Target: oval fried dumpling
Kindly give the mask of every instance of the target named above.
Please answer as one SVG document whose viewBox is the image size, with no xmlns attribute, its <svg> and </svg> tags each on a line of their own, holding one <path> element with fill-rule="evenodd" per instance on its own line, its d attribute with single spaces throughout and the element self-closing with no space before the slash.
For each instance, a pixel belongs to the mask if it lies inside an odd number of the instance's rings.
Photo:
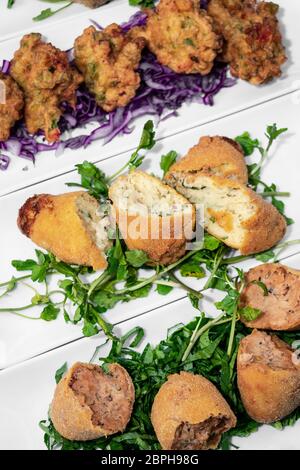
<svg viewBox="0 0 300 470">
<path fill-rule="evenodd" d="M 18 120 L 21 119 L 24 105 L 24 101 L 23 94 L 17 83 L 8 75 L 4 74 L 0 72 L 0 141 L 5 141 L 9 139 L 11 129 Z"/>
<path fill-rule="evenodd" d="M 134 386 L 130 376 L 124 368 L 116 363 L 108 365 L 108 372 L 104 371 L 99 365 L 76 362 L 56 387 L 50 410 L 50 416 L 56 430 L 64 437 L 71 440 L 82 441 L 90 440 L 124 431 L 131 417 L 135 396 Z"/>
<path fill-rule="evenodd" d="M 18 226 L 23 233 L 39 246 L 53 253 L 60 260 L 72 264 L 91 266 L 96 270 L 106 268 L 106 262 L 105 252 L 113 245 L 109 237 L 108 232 L 110 225 L 110 219 L 105 206 L 101 206 L 97 200 L 84 191 L 79 191 L 54 196 L 47 194 L 36 195 L 28 199 L 19 211 Z"/>
<path fill-rule="evenodd" d="M 134 28 L 131 33 L 135 37 L 141 36 L 146 38 L 149 49 L 156 55 L 159 62 L 178 73 L 198 73 L 205 75 L 211 71 L 216 57 L 221 50 L 222 43 L 221 38 L 215 31 L 212 19 L 208 16 L 206 11 L 200 8 L 200 2 L 197 0 L 160 0 L 157 6 L 154 10 L 147 10 L 148 15 L 147 26 L 139 28 Z"/>
<path fill-rule="evenodd" d="M 248 180 L 248 173 L 244 154 L 240 145 L 235 141 L 227 137 L 221 136 L 203 136 L 196 145 L 191 148 L 185 156 L 171 166 L 164 179 L 171 184 L 176 175 L 182 172 L 186 174 L 191 173 L 191 174 L 202 173 L 228 178 L 241 183 L 247 184 Z"/>
<path fill-rule="evenodd" d="M 300 328 L 300 271 L 288 267 L 277 263 L 262 264 L 251 269 L 245 275 L 245 286 L 241 294 L 240 306 L 245 307 L 249 306 L 256 309 L 260 310 L 261 314 L 253 321 L 246 321 L 241 314 L 241 321 L 251 328 L 278 330 L 295 330 Z M 259 283 L 264 284 L 263 288 Z"/>
<path fill-rule="evenodd" d="M 109 197 L 113 204 L 113 213 L 127 247 L 131 250 L 137 249 L 142 250 L 147 254 L 151 264 L 164 265 L 170 264 L 181 258 L 185 254 L 187 241 L 192 238 L 195 224 L 195 209 L 187 200 L 158 178 L 140 171 L 133 171 L 128 174 L 120 176 L 114 181 L 109 190 Z"/>
<path fill-rule="evenodd" d="M 174 374 L 169 376 L 167 381 L 163 384 L 155 397 L 151 413 L 151 419 L 155 432 L 163 450 L 202 450 L 213 449 L 217 447 L 219 443 L 223 433 L 236 426 L 236 418 L 228 404 L 213 384 L 202 376 L 186 372 L 180 372 L 180 374 Z"/>
<path fill-rule="evenodd" d="M 281 419 L 293 412 L 300 404 L 300 361 L 295 351 L 287 344 L 281 340 L 275 335 L 260 331 L 254 330 L 251 335 L 247 336 L 240 342 L 237 361 L 237 372 L 238 386 L 245 409 L 251 418 L 260 423 L 271 423 Z"/>
</svg>

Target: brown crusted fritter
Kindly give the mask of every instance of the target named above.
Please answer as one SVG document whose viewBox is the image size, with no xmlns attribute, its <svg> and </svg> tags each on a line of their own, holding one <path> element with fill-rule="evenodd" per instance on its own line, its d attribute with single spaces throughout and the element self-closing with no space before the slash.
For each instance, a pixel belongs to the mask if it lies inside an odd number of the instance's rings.
<svg viewBox="0 0 300 470">
<path fill-rule="evenodd" d="M 0 141 L 5 141 L 9 138 L 11 129 L 18 120 L 21 119 L 23 111 L 24 103 L 23 93 L 15 81 L 8 75 L 4 74 L 0 72 Z"/>
<path fill-rule="evenodd" d="M 202 450 L 213 449 L 217 447 L 219 443 L 223 433 L 236 426 L 236 418 L 229 405 L 213 384 L 208 380 L 202 376 L 183 371 L 178 374 L 173 374 L 169 376 L 167 381 L 162 385 L 155 397 L 151 412 L 151 421 L 158 439 L 161 445 L 163 450 Z"/>
<path fill-rule="evenodd" d="M 28 131 L 33 134 L 40 130 L 44 131 L 46 139 L 50 142 L 57 141 L 60 136 L 60 131 L 58 127 L 58 122 L 62 114 L 60 106 L 62 102 L 66 102 L 75 108 L 76 100 L 76 90 L 83 79 L 76 69 L 69 65 L 67 53 L 60 50 L 55 47 L 50 43 L 46 43 L 42 41 L 41 33 L 32 33 L 24 36 L 20 43 L 20 47 L 15 53 L 11 65 L 11 75 L 23 90 L 25 94 L 25 121 Z"/>
<path fill-rule="evenodd" d="M 157 56 L 159 62 L 178 73 L 198 73 L 205 75 L 211 71 L 215 59 L 217 55 L 221 50 L 222 43 L 221 36 L 216 33 L 211 19 L 207 14 L 205 10 L 200 9 L 200 5 L 198 0 L 160 0 L 155 10 L 146 10 L 148 15 L 147 26 L 140 28 L 134 28 L 132 33 L 135 37 L 142 36 L 146 38 L 149 49 Z"/>
<path fill-rule="evenodd" d="M 57 386 L 51 406 L 50 413 L 52 421 L 57 431 L 64 437 L 71 440 L 84 441 L 110 435 L 124 431 L 131 416 L 135 397 L 134 385 L 128 372 L 120 365 L 116 363 L 108 365 L 108 372 L 105 372 L 99 365 L 76 362 Z"/>
<path fill-rule="evenodd" d="M 117 108 L 126 106 L 133 98 L 140 84 L 140 76 L 136 71 L 140 63 L 142 50 L 146 42 L 141 38 L 133 39 L 127 34 L 116 24 L 112 24 L 101 31 L 97 31 L 93 25 L 84 30 L 83 34 L 75 40 L 74 49 L 75 61 L 77 66 L 82 73 L 86 84 L 88 88 L 95 96 L 96 101 L 99 106 L 108 112 L 112 111 Z"/>
<path fill-rule="evenodd" d="M 87 193 L 82 191 L 58 195 L 41 194 L 29 198 L 20 209 L 17 223 L 20 230 L 35 243 L 39 246 L 53 253 L 57 258 L 66 263 L 91 266 L 96 270 L 106 268 L 105 251 L 111 246 L 111 242 L 108 238 L 109 217 L 101 211 L 98 201 Z"/>
<path fill-rule="evenodd" d="M 203 172 L 211 175 L 222 176 L 246 184 L 248 181 L 248 173 L 243 151 L 240 145 L 232 139 L 221 136 L 208 137 L 210 136 L 204 136 L 200 138 L 199 143 L 194 146 L 188 151 L 187 155 L 171 166 L 166 176 L 166 182 L 174 173 L 181 172 L 193 174 Z"/>
<path fill-rule="evenodd" d="M 292 269 L 286 266 L 275 263 L 267 263 L 255 267 L 245 274 L 245 286 L 241 294 L 240 306 L 245 307 L 249 306 L 256 309 L 260 310 L 261 314 L 253 321 L 246 321 L 241 315 L 241 320 L 250 328 L 278 330 L 293 330 L 300 329 L 300 271 Z M 258 283 L 263 283 L 268 292 L 266 293 L 263 287 Z"/>
<path fill-rule="evenodd" d="M 245 409 L 251 418 L 260 423 L 271 423 L 283 418 L 295 410 L 300 404 L 300 362 L 296 353 L 289 345 L 281 340 L 275 335 L 271 335 L 261 331 L 254 330 L 251 334 L 242 339 L 239 346 L 237 362 L 237 374 L 238 386 Z"/>
<path fill-rule="evenodd" d="M 231 72 L 233 76 L 246 80 L 255 85 L 261 84 L 281 75 L 281 67 L 286 60 L 285 51 L 282 44 L 282 40 L 276 15 L 278 11 L 278 5 L 271 2 L 259 2 L 256 0 L 210 0 L 208 7 L 208 12 L 215 22 L 219 32 L 224 36 L 225 44 L 223 55 L 223 59 L 230 64 Z"/>
</svg>

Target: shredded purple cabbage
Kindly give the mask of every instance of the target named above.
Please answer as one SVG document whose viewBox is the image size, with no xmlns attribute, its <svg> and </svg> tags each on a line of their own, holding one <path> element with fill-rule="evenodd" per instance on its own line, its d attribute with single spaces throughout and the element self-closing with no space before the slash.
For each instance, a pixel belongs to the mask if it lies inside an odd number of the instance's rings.
<svg viewBox="0 0 300 470">
<path fill-rule="evenodd" d="M 230 87 L 235 84 L 235 80 L 227 76 L 227 65 L 216 63 L 211 73 L 206 76 L 195 74 L 177 74 L 159 63 L 153 54 L 146 50 L 143 54 L 139 69 L 141 77 L 141 84 L 134 99 L 124 108 L 119 108 L 112 112 L 107 113 L 97 106 L 95 100 L 84 86 L 77 91 L 77 104 L 74 110 L 67 103 L 63 104 L 64 113 L 60 121 L 59 126 L 62 133 L 84 126 L 89 123 L 99 122 L 99 126 L 88 134 L 72 137 L 62 141 L 49 144 L 45 141 L 42 131 L 35 135 L 30 135 L 26 129 L 23 120 L 16 125 L 9 140 L 5 142 L 0 142 L 0 150 L 8 151 L 17 156 L 28 159 L 34 162 L 37 153 L 43 151 L 56 150 L 57 154 L 61 154 L 65 148 L 77 149 L 86 147 L 96 140 L 102 139 L 104 144 L 108 143 L 118 135 L 128 134 L 133 131 L 132 125 L 134 120 L 140 116 L 153 115 L 158 116 L 161 121 L 177 114 L 177 110 L 185 103 L 195 101 L 205 105 L 213 106 L 215 95 L 223 88 Z M 147 17 L 144 13 L 138 12 L 130 18 L 128 22 L 122 25 L 123 30 L 127 31 L 134 26 L 144 25 Z M 5 60 L 2 66 L 2 72 L 9 73 L 9 62 Z M 0 169 L 6 169 L 9 164 L 8 157 L 0 156 L 7 161 L 1 164 Z M 96 27 L 101 27 L 93 21 Z"/>
<path fill-rule="evenodd" d="M 0 170 L 6 170 L 8 167 L 10 162 L 10 158 L 6 155 L 0 154 Z"/>
</svg>

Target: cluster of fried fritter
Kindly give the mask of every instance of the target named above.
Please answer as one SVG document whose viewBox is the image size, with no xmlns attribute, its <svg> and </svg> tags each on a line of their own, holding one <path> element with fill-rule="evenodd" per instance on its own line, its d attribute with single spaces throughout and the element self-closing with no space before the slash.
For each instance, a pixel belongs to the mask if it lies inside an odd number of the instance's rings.
<svg viewBox="0 0 300 470">
<path fill-rule="evenodd" d="M 60 136 L 58 123 L 62 113 L 61 106 L 63 101 L 74 107 L 76 103 L 76 90 L 83 80 L 101 108 L 108 112 L 127 105 L 134 97 L 140 84 L 138 69 L 143 48 L 147 46 L 156 56 L 159 62 L 178 73 L 199 73 L 204 76 L 210 72 L 217 57 L 229 63 L 232 74 L 256 85 L 264 83 L 281 74 L 281 65 L 285 62 L 286 58 L 277 18 L 278 6 L 270 2 L 254 0 L 210 0 L 207 11 L 201 8 L 199 0 L 161 0 L 155 9 L 147 9 L 147 22 L 145 26 L 132 28 L 129 32 L 125 32 L 116 24 L 111 24 L 101 31 L 92 26 L 88 28 L 76 39 L 74 48 L 75 64 L 83 76 L 68 61 L 67 53 L 55 48 L 52 44 L 43 42 L 40 34 L 34 33 L 24 36 L 19 49 L 15 54 L 11 67 L 11 75 L 25 94 L 25 123 L 30 134 L 43 130 L 46 138 L 49 142 L 57 141 Z M 8 101 L 5 105 L 0 105 L 0 140 L 7 140 L 10 129 L 21 116 L 22 96 L 16 85 L 11 79 L 7 79 Z M 88 6 L 96 6 L 100 1 L 86 0 Z"/>
<path fill-rule="evenodd" d="M 279 7 L 275 4 L 271 2 L 257 2 L 257 0 L 210 0 L 208 7 L 208 13 L 213 19 L 218 29 L 222 34 L 225 40 L 225 45 L 223 53 L 223 59 L 230 64 L 231 73 L 237 77 L 246 80 L 255 85 L 261 84 L 281 75 L 281 66 L 286 60 L 285 51 L 282 44 L 282 40 L 276 15 Z"/>
<path fill-rule="evenodd" d="M 60 134 L 58 123 L 62 113 L 60 106 L 62 102 L 68 102 L 73 108 L 76 104 L 76 90 L 83 79 L 77 70 L 69 64 L 67 53 L 58 49 L 51 44 L 43 42 L 39 33 L 33 33 L 24 36 L 21 42 L 19 50 L 15 52 L 11 67 L 11 75 L 23 90 L 25 95 L 25 120 L 27 129 L 31 133 L 35 133 L 41 129 L 44 131 L 46 138 L 49 142 L 58 141 Z"/>
<path fill-rule="evenodd" d="M 147 25 L 142 28 L 137 28 L 133 31 L 134 37 L 141 35 L 146 38 L 149 49 L 155 54 L 160 62 L 178 73 L 199 73 L 204 75 L 210 72 L 217 54 L 221 51 L 221 36 L 215 32 L 213 22 L 205 10 L 200 9 L 198 0 L 160 0 L 160 2 L 155 10 L 147 10 L 148 18 Z"/>
<path fill-rule="evenodd" d="M 0 91 L 1 95 L 0 106 L 0 141 L 4 141 L 8 139 L 10 134 L 10 130 L 14 125 L 16 121 L 22 117 L 22 112 L 24 104 L 23 94 L 21 90 L 15 81 L 11 77 L 0 72 Z"/>
<path fill-rule="evenodd" d="M 117 108 L 126 106 L 135 95 L 136 91 L 140 84 L 140 77 L 136 70 L 140 64 L 142 50 L 145 46 L 145 42 L 143 38 L 130 39 L 128 34 L 124 33 L 120 27 L 116 24 L 112 24 L 102 31 L 98 31 L 92 26 L 86 29 L 81 36 L 76 39 L 74 48 L 75 60 L 77 66 L 82 73 L 86 84 L 89 89 L 95 96 L 97 104 L 106 111 L 109 112 Z"/>
</svg>

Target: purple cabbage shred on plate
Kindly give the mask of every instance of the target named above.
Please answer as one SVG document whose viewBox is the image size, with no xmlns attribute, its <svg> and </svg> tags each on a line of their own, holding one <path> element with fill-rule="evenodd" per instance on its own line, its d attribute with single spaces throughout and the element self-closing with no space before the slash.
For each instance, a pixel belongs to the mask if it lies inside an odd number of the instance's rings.
<svg viewBox="0 0 300 470">
<path fill-rule="evenodd" d="M 62 133 L 83 127 L 88 124 L 98 122 L 98 126 L 87 134 L 71 137 L 52 144 L 45 143 L 42 132 L 31 136 L 25 128 L 24 122 L 18 123 L 13 130 L 10 139 L 5 142 L 0 142 L 0 151 L 8 151 L 17 156 L 34 161 L 36 154 L 42 151 L 55 150 L 57 154 L 61 154 L 65 148 L 76 149 L 85 148 L 96 140 L 102 139 L 104 144 L 108 143 L 118 135 L 128 134 L 133 130 L 132 125 L 135 119 L 141 116 L 153 115 L 163 120 L 175 115 L 183 103 L 196 102 L 210 106 L 214 105 L 214 96 L 223 88 L 230 87 L 235 84 L 235 80 L 227 76 L 228 67 L 220 63 L 216 63 L 211 73 L 205 77 L 198 74 L 177 74 L 159 63 L 153 54 L 145 49 L 139 69 L 141 77 L 141 84 L 134 99 L 124 108 L 119 108 L 112 112 L 107 113 L 97 106 L 95 100 L 85 87 L 81 87 L 77 93 L 77 104 L 74 110 L 67 104 L 63 104 L 64 113 L 60 121 L 59 126 Z M 144 25 L 147 17 L 144 13 L 138 12 L 126 23 L 122 24 L 123 31 L 128 31 L 131 27 Z M 0 170 L 6 170 L 9 164 L 9 158 L 1 154 L 0 161 Z M 2 66 L 2 72 L 9 73 L 9 61 L 4 60 Z M 101 28 L 94 20 L 93 22 L 96 27 Z"/>
</svg>

